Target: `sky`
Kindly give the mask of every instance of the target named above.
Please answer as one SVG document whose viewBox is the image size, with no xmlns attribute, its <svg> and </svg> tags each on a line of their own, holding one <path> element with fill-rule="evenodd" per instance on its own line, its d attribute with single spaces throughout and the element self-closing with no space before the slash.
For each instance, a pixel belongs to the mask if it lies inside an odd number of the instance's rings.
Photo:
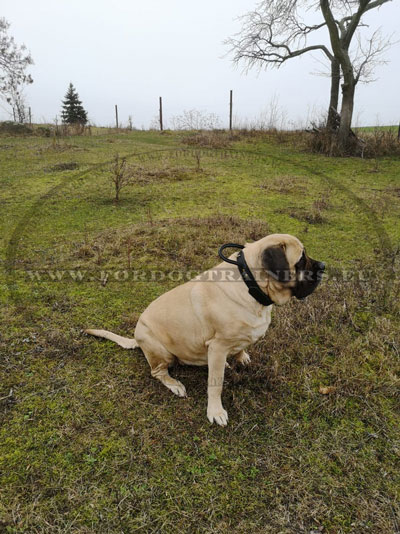
<svg viewBox="0 0 400 534">
<path fill-rule="evenodd" d="M 167 128 L 186 110 L 198 110 L 204 115 L 213 113 L 220 117 L 220 126 L 227 127 L 229 108 L 229 91 L 233 89 L 234 126 L 251 125 L 268 116 L 271 105 L 279 110 L 279 122 L 288 127 L 302 127 L 321 116 L 327 106 L 329 95 L 329 78 L 316 74 L 324 69 L 318 52 L 288 61 L 278 70 L 251 71 L 245 75 L 242 68 L 233 65 L 223 41 L 240 30 L 241 24 L 238 17 L 256 7 L 256 0 L 145 0 L 17 0 L 2 0 L 0 15 L 11 23 L 10 33 L 18 44 L 25 43 L 36 63 L 29 69 L 35 82 L 25 90 L 26 100 L 31 107 L 33 122 L 53 122 L 60 113 L 61 103 L 70 82 L 74 84 L 93 124 L 105 126 L 114 124 L 114 105 L 118 105 L 120 122 L 127 124 L 130 115 L 136 128 L 148 128 L 157 117 L 159 96 L 163 97 L 164 118 Z M 397 124 L 400 119 L 399 91 L 400 81 L 400 45 L 396 44 L 384 56 L 390 63 L 378 67 L 375 72 L 376 82 L 357 86 L 354 120 L 355 126 Z M 394 0 L 365 16 L 366 35 L 381 25 L 384 35 L 395 33 L 394 40 L 399 40 L 400 0 Z M 10 118 L 4 101 L 0 106 L 0 120 Z"/>
</svg>

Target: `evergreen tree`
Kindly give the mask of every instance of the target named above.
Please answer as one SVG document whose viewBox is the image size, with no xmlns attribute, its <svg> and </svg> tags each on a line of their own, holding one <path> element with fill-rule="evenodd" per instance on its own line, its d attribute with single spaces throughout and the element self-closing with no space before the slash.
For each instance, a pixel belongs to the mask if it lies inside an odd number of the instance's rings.
<svg viewBox="0 0 400 534">
<path fill-rule="evenodd" d="M 78 94 L 72 83 L 70 83 L 65 98 L 62 103 L 62 110 L 61 114 L 63 123 L 70 124 L 74 124 L 79 123 L 83 125 L 87 123 L 87 113 L 83 107 Z"/>
</svg>

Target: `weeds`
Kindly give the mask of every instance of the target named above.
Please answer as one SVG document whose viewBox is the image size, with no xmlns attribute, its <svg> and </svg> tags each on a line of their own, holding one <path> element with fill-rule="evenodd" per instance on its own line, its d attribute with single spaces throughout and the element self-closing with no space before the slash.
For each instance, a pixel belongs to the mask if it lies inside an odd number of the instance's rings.
<svg viewBox="0 0 400 534">
<path fill-rule="evenodd" d="M 382 129 L 376 128 L 371 131 L 373 132 L 362 133 L 362 138 L 364 143 L 362 156 L 370 158 L 375 158 L 385 156 L 389 156 L 400 155 L 400 140 L 394 130 L 390 129 Z"/>
<path fill-rule="evenodd" d="M 53 135 L 51 142 L 42 146 L 38 147 L 36 151 L 37 154 L 43 154 L 55 152 L 56 153 L 71 151 L 84 151 L 85 149 L 78 146 L 79 145 L 69 143 L 54 136 Z"/>
<path fill-rule="evenodd" d="M 321 128 L 309 134 L 307 145 L 312 152 L 319 153 L 330 156 L 353 156 L 369 158 L 375 158 L 385 156 L 393 156 L 400 155 L 400 141 L 397 136 L 393 129 L 382 129 L 376 128 L 371 131 L 361 131 L 361 138 L 354 134 L 351 138 L 348 146 L 345 152 L 340 148 L 336 133 L 326 128 Z"/>
<path fill-rule="evenodd" d="M 128 265 L 131 265 L 130 257 L 133 250 L 140 253 L 142 260 L 147 264 L 146 268 L 166 270 L 188 269 L 199 270 L 206 264 L 210 266 L 215 262 L 217 249 L 223 241 L 241 241 L 244 235 L 250 240 L 256 240 L 268 234 L 268 225 L 262 220 L 245 220 L 235 217 L 219 215 L 206 218 L 193 218 L 158 221 L 156 227 L 150 213 L 147 224 L 129 227 L 116 231 L 107 231 L 95 237 L 91 243 L 74 243 L 69 252 L 69 258 L 65 257 L 66 265 L 72 268 L 76 259 L 97 262 L 96 251 L 102 250 L 101 262 L 105 267 L 126 268 L 126 259 L 128 255 Z M 79 266 L 84 267 L 84 263 L 80 262 Z"/>
<path fill-rule="evenodd" d="M 10 121 L 4 121 L 0 123 L 0 135 L 7 136 L 22 136 L 31 135 L 34 131 L 28 125 Z"/>
<path fill-rule="evenodd" d="M 182 137 L 182 143 L 191 146 L 203 147 L 208 148 L 225 148 L 230 146 L 232 139 L 228 133 L 224 131 L 219 132 L 217 131 L 204 131 L 200 132 L 191 133 Z"/>
<path fill-rule="evenodd" d="M 200 167 L 200 155 L 196 159 L 196 168 L 182 165 L 180 166 L 172 166 L 167 163 L 163 163 L 159 168 L 155 166 L 148 168 L 139 165 L 135 165 L 132 167 L 137 177 L 137 182 L 141 184 L 148 184 L 154 182 L 162 182 L 163 180 L 172 181 L 179 181 L 191 178 L 206 172 Z"/>
<path fill-rule="evenodd" d="M 291 217 L 304 222 L 314 225 L 322 224 L 326 222 L 326 218 L 324 212 L 330 207 L 329 200 L 323 197 L 321 197 L 313 202 L 310 208 L 300 207 L 294 207 L 287 209 L 278 209 L 277 212 L 280 213 L 286 213 Z"/>
<path fill-rule="evenodd" d="M 306 190 L 307 181 L 303 177 L 299 177 L 294 175 L 280 175 L 280 176 L 264 180 L 260 186 L 261 189 L 271 192 L 276 192 L 281 194 L 285 194 L 300 193 Z"/>
<path fill-rule="evenodd" d="M 75 170 L 79 168 L 79 164 L 77 162 L 71 161 L 73 162 L 67 162 L 59 163 L 45 169 L 48 172 L 57 172 L 69 170 Z"/>
</svg>

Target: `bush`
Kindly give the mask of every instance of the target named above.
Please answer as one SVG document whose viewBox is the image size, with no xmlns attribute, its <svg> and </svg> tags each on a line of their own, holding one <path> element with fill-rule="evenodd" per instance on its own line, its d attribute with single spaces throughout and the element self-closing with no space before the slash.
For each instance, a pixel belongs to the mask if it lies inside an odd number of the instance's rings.
<svg viewBox="0 0 400 534">
<path fill-rule="evenodd" d="M 173 116 L 171 120 L 174 130 L 210 130 L 220 128 L 220 118 L 214 113 L 207 113 L 207 112 L 194 109 L 189 110 L 184 110 L 182 115 Z"/>
<path fill-rule="evenodd" d="M 349 146 L 344 151 L 339 145 L 337 133 L 327 128 L 315 128 L 309 135 L 307 145 L 309 149 L 313 152 L 319 153 L 330 156 L 353 156 L 369 158 L 374 158 L 382 156 L 400 155 L 400 142 L 394 129 L 388 129 L 376 128 L 370 132 L 361 130 L 361 137 L 355 134 L 350 138 Z"/>
<path fill-rule="evenodd" d="M 14 121 L 5 121 L 0 123 L 0 135 L 11 136 L 29 136 L 50 137 L 54 131 L 50 127 L 46 126 L 35 126 L 33 127 L 26 124 L 13 122 Z"/>
<path fill-rule="evenodd" d="M 55 131 L 57 136 L 64 137 L 69 136 L 73 136 L 82 135 L 86 133 L 90 133 L 90 127 L 86 127 L 84 124 L 76 122 L 78 123 L 62 123 L 61 125 L 57 125 Z"/>
<path fill-rule="evenodd" d="M 46 137 L 50 137 L 52 133 L 52 132 L 51 128 L 44 126 L 38 126 L 37 128 L 36 126 L 34 133 L 38 136 Z"/>
<path fill-rule="evenodd" d="M 363 149 L 363 157 L 374 158 L 380 156 L 400 155 L 400 142 L 394 129 L 386 129 L 376 128 L 372 131 L 362 135 Z"/>
<path fill-rule="evenodd" d="M 9 135 L 30 135 L 33 133 L 33 129 L 26 125 L 27 124 L 16 123 L 12 121 L 5 121 L 0 123 L 0 134 Z"/>
</svg>

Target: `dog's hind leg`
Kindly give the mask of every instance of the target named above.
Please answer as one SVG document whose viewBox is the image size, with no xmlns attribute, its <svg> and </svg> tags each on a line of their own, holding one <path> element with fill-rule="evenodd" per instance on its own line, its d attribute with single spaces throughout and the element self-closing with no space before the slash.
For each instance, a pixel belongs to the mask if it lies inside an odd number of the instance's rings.
<svg viewBox="0 0 400 534">
<path fill-rule="evenodd" d="M 251 359 L 247 352 L 246 353 L 243 349 L 242 351 L 235 355 L 234 357 L 236 361 L 244 366 L 248 365 L 251 363 Z"/>
<path fill-rule="evenodd" d="M 161 362 L 153 366 L 151 364 L 151 375 L 159 380 L 169 389 L 176 395 L 180 397 L 186 397 L 187 395 L 185 386 L 179 381 L 170 376 L 168 370 L 168 363 Z M 149 358 L 145 351 L 143 351 L 149 363 L 153 358 L 152 356 Z"/>
<path fill-rule="evenodd" d="M 151 330 L 143 325 L 138 326 L 135 332 L 135 336 L 138 340 L 140 346 L 151 368 L 151 375 L 159 380 L 176 395 L 180 397 L 186 397 L 186 390 L 183 384 L 169 375 L 168 368 L 175 360 L 175 356 L 166 349 L 160 341 L 153 337 Z"/>
</svg>

